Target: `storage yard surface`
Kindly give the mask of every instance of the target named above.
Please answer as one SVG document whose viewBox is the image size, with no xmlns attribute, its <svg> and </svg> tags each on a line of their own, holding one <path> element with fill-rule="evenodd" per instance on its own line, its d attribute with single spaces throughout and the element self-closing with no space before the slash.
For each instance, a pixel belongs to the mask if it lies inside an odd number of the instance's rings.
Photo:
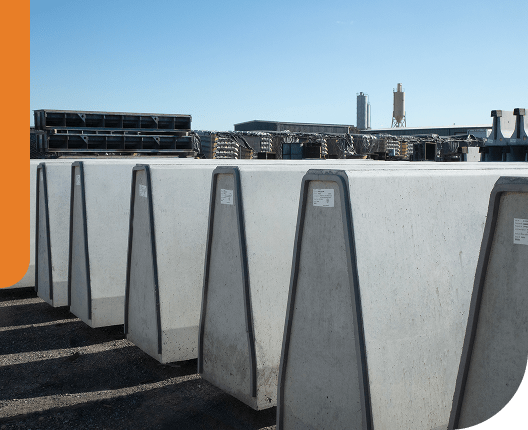
<svg viewBox="0 0 528 430">
<path fill-rule="evenodd" d="M 276 408 L 260 411 L 254 410 L 201 379 L 197 372 L 196 360 L 162 365 L 125 339 L 122 326 L 93 329 L 71 314 L 67 308 L 53 308 L 38 297 L 32 288 L 0 290 L 0 430 L 15 429 L 217 429 L 275 429 Z"/>
</svg>

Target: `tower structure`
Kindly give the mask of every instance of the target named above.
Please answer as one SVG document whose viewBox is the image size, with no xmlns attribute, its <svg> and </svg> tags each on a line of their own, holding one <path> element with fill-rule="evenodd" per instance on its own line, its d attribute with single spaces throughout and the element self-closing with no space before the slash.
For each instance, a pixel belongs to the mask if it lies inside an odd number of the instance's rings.
<svg viewBox="0 0 528 430">
<path fill-rule="evenodd" d="M 371 128 L 370 123 L 370 104 L 368 101 L 368 95 L 361 92 L 357 96 L 357 128 L 361 130 L 366 130 Z"/>
<path fill-rule="evenodd" d="M 392 128 L 399 127 L 406 127 L 405 97 L 405 93 L 402 88 L 402 84 L 398 82 L 397 87 L 397 91 L 393 91 L 393 95 L 394 99 L 393 106 Z"/>
</svg>

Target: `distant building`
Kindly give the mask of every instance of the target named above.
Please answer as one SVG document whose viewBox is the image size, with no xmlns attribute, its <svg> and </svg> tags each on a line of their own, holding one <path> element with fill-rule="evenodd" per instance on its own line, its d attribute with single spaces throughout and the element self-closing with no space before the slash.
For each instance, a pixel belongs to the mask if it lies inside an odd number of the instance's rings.
<svg viewBox="0 0 528 430">
<path fill-rule="evenodd" d="M 255 120 L 234 124 L 234 131 L 263 131 L 280 132 L 285 131 L 307 133 L 343 134 L 348 133 L 357 133 L 356 127 L 352 125 L 324 124 L 304 123 L 283 122 L 274 121 Z"/>
<path fill-rule="evenodd" d="M 491 132 L 492 126 L 490 125 L 454 126 L 423 127 L 402 127 L 394 128 L 374 129 L 368 130 L 368 134 L 387 134 L 395 136 L 402 136 L 425 135 L 435 134 L 439 136 L 447 136 L 466 135 L 470 134 L 476 137 L 483 137 Z"/>
<path fill-rule="evenodd" d="M 292 132 L 335 134 L 343 134 L 348 133 L 355 134 L 359 133 L 372 134 L 387 134 L 396 136 L 415 135 L 426 135 L 435 134 L 441 136 L 450 136 L 471 134 L 477 137 L 483 137 L 491 132 L 492 126 L 488 125 L 456 126 L 422 127 L 406 127 L 378 129 L 360 130 L 352 125 L 323 124 L 311 123 L 298 123 L 260 120 L 255 120 L 234 124 L 234 131 L 258 131 L 279 132 L 288 130 Z"/>
</svg>

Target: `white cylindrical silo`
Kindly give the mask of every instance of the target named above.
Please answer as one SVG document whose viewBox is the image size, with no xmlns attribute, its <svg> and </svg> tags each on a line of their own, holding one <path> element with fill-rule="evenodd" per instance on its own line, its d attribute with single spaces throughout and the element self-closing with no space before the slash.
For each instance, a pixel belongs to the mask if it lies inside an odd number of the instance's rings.
<svg viewBox="0 0 528 430">
<path fill-rule="evenodd" d="M 368 96 L 361 91 L 357 96 L 357 128 L 361 130 L 367 129 L 369 125 L 368 116 Z"/>
</svg>

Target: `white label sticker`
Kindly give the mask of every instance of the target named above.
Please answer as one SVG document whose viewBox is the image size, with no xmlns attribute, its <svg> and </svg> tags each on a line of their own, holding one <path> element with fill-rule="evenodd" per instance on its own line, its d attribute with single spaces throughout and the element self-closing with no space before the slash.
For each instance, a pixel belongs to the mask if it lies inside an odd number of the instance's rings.
<svg viewBox="0 0 528 430">
<path fill-rule="evenodd" d="M 221 189 L 221 204 L 229 205 L 233 205 L 233 190 L 223 189 Z"/>
<path fill-rule="evenodd" d="M 313 206 L 328 207 L 334 207 L 334 189 L 313 189 Z"/>
<path fill-rule="evenodd" d="M 516 143 L 516 139 L 515 138 L 511 138 L 510 141 L 510 143 Z"/>
<path fill-rule="evenodd" d="M 141 185 L 140 183 L 139 188 L 139 195 L 142 197 L 147 197 L 147 186 L 145 185 Z"/>
<path fill-rule="evenodd" d="M 528 219 L 520 219 L 514 218 L 514 244 L 528 245 Z"/>
<path fill-rule="evenodd" d="M 79 185 L 81 184 L 81 180 L 80 175 L 76 175 L 75 178 L 75 185 Z"/>
</svg>

